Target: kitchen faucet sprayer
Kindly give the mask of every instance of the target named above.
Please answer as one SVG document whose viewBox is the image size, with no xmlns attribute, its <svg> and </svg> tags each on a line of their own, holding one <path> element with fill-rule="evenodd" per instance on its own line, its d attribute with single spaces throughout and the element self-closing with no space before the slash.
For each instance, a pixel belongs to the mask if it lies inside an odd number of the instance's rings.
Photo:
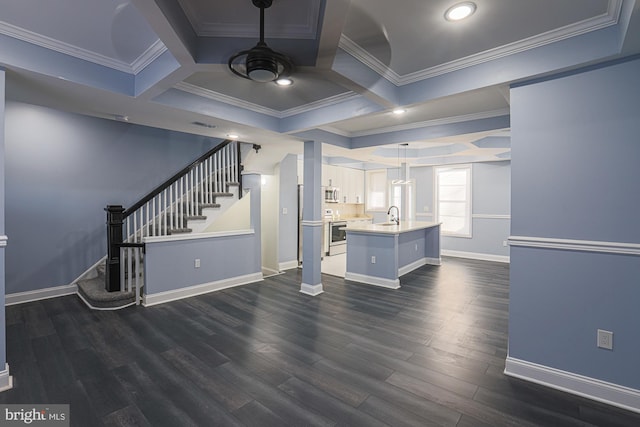
<svg viewBox="0 0 640 427">
<path fill-rule="evenodd" d="M 398 214 L 394 217 L 392 214 L 391 221 L 397 223 L 395 224 L 399 225 L 400 218 L 399 217 L 399 209 L 397 206 L 393 205 L 388 209 L 387 215 L 389 215 L 391 212 L 392 208 L 395 208 L 396 210 L 396 214 Z"/>
</svg>

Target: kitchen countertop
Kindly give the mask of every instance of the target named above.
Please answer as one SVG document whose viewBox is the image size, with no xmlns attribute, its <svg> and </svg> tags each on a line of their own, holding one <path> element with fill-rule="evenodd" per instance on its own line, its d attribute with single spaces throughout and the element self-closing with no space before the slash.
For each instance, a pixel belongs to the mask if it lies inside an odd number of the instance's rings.
<svg viewBox="0 0 640 427">
<path fill-rule="evenodd" d="M 351 221 L 364 220 L 372 220 L 372 217 L 366 216 L 341 216 L 338 218 L 324 218 L 323 221 L 326 222 Z"/>
<path fill-rule="evenodd" d="M 398 234 L 423 229 L 439 226 L 441 223 L 434 222 L 414 221 L 400 221 L 399 225 L 392 223 L 364 224 L 358 224 L 348 225 L 344 228 L 347 231 L 376 234 Z"/>
</svg>

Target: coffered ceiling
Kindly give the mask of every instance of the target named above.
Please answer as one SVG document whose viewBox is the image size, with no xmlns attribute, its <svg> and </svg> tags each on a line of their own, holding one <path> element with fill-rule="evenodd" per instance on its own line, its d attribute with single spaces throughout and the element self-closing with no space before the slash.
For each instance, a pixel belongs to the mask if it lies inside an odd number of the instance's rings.
<svg viewBox="0 0 640 427">
<path fill-rule="evenodd" d="M 244 141 L 262 144 L 261 156 L 276 158 L 287 152 L 301 152 L 301 141 L 311 139 L 326 142 L 328 159 L 355 167 L 396 163 L 397 144 L 409 142 L 410 162 L 417 165 L 509 159 L 509 84 L 640 52 L 640 2 L 625 0 L 475 0 L 476 13 L 459 23 L 444 20 L 444 13 L 456 0 L 276 0 L 265 12 L 265 36 L 268 46 L 289 56 L 295 64 L 292 86 L 284 87 L 242 79 L 229 72 L 226 63 L 231 54 L 255 46 L 259 36 L 259 11 L 250 0 L 223 1 L 219 0 L 0 0 L 0 64 L 7 70 L 7 98 L 93 116 L 221 138 L 233 132 Z M 407 110 L 402 116 L 390 113 L 397 106 Z"/>
</svg>

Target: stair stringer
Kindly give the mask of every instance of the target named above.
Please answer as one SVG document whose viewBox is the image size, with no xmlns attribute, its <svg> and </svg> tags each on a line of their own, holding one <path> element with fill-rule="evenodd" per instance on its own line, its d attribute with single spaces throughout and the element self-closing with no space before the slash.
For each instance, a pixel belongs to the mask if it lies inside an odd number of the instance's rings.
<svg viewBox="0 0 640 427">
<path fill-rule="evenodd" d="M 206 216 L 206 219 L 188 219 L 187 224 L 188 228 L 192 230 L 192 233 L 199 233 L 204 231 L 232 206 L 239 200 L 238 196 L 239 186 L 235 185 L 230 185 L 228 191 L 232 196 L 216 196 L 216 203 L 220 205 L 219 207 L 206 207 L 202 209 L 202 216 Z"/>
</svg>

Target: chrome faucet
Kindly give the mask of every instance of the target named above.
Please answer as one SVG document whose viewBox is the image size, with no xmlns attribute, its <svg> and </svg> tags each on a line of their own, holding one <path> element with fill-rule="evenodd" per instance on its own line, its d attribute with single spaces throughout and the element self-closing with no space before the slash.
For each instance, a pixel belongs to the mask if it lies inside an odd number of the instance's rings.
<svg viewBox="0 0 640 427">
<path fill-rule="evenodd" d="M 389 215 L 390 214 L 392 209 L 395 208 L 396 210 L 396 214 L 397 214 L 394 218 L 393 214 L 391 217 L 391 221 L 394 222 L 398 225 L 399 225 L 400 218 L 399 217 L 399 209 L 397 206 L 393 205 L 388 209 L 387 215 Z"/>
</svg>

